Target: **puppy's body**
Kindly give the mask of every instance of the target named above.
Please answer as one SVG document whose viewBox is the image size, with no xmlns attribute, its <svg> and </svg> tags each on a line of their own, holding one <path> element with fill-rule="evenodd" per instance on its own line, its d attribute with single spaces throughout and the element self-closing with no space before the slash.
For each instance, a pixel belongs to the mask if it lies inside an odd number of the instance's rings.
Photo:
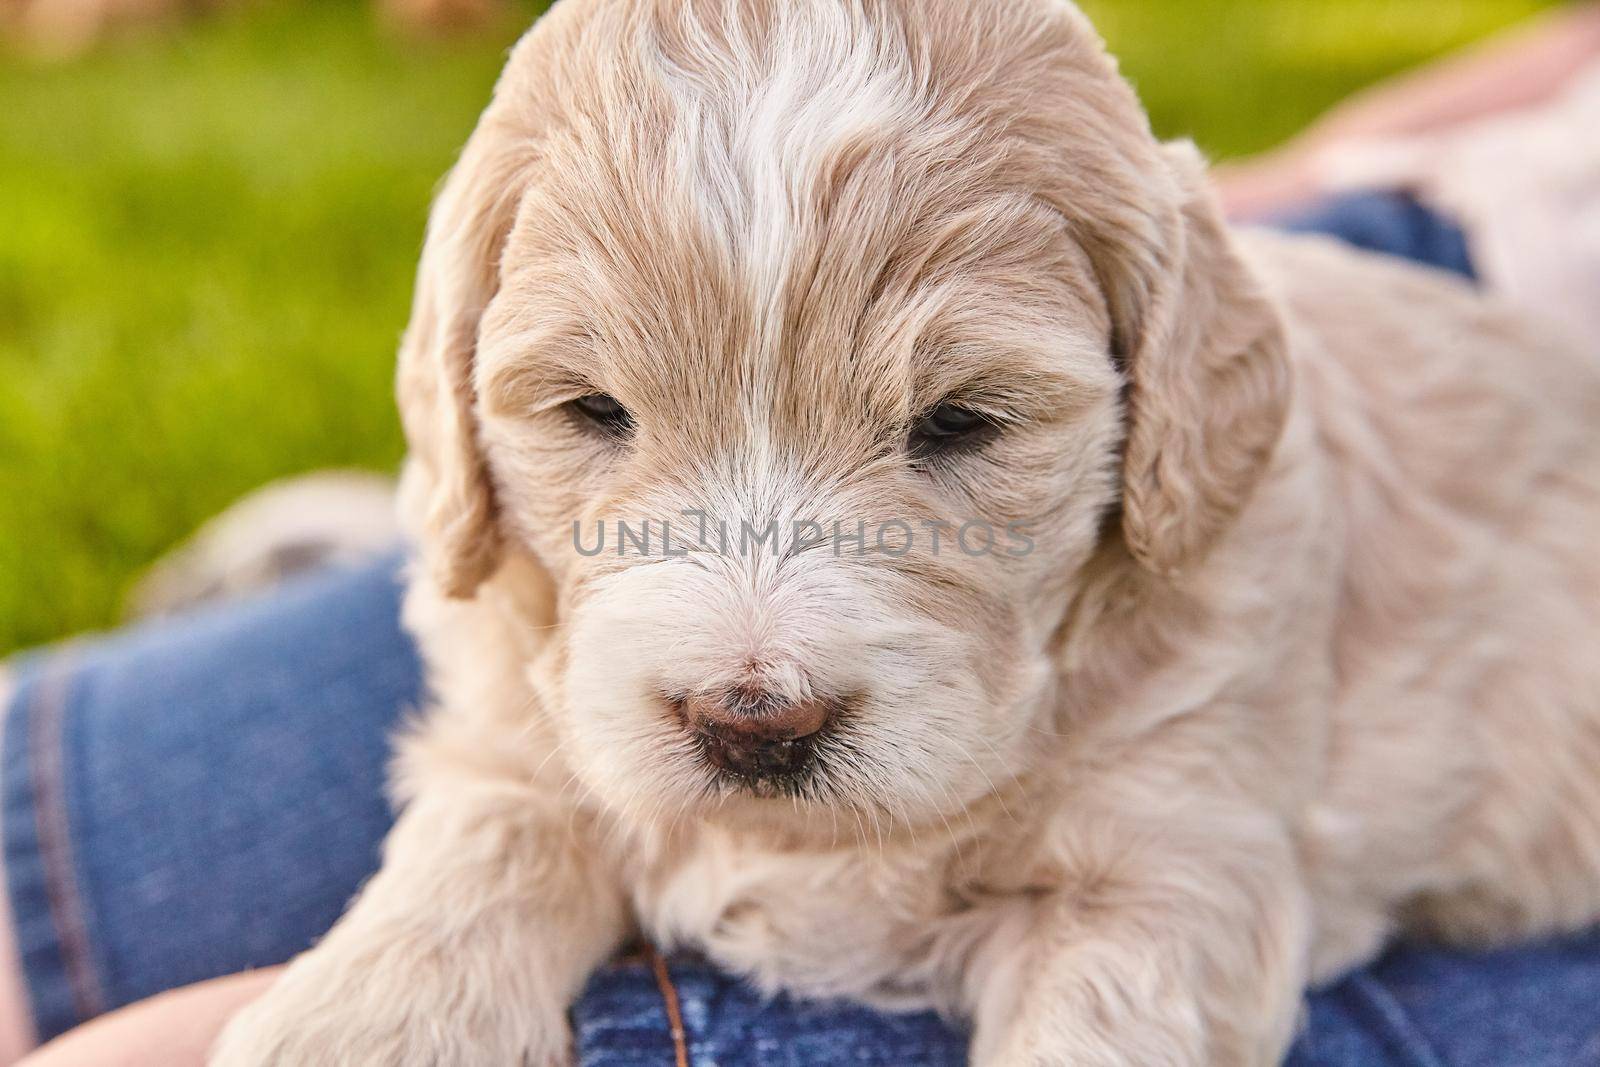
<svg viewBox="0 0 1600 1067">
<path fill-rule="evenodd" d="M 1258 270 L 1283 292 L 1303 409 L 1317 431 L 1305 465 L 1323 470 L 1318 496 L 1332 550 L 1329 567 L 1305 588 L 1333 614 L 1305 668 L 1284 664 L 1288 677 L 1326 678 L 1324 761 L 1305 818 L 1307 857 L 1323 895 L 1318 973 L 1328 974 L 1369 956 L 1399 903 L 1405 922 L 1471 942 L 1587 924 L 1600 912 L 1600 785 L 1590 771 L 1600 753 L 1600 665 L 1591 640 L 1600 629 L 1600 562 L 1587 546 L 1600 526 L 1600 444 L 1593 430 L 1600 394 L 1596 360 L 1487 300 L 1422 270 L 1336 248 L 1266 240 Z"/>
<path fill-rule="evenodd" d="M 1226 233 L 1187 152 L 1159 149 L 1081 17 L 1055 4 L 566 2 L 522 44 L 436 210 L 400 378 L 411 445 L 405 508 L 424 555 L 406 610 L 429 658 L 440 708 L 403 750 L 399 788 L 408 803 L 376 878 L 340 925 L 227 1033 L 222 1064 L 561 1062 L 565 1008 L 589 972 L 632 933 L 694 946 L 767 988 L 945 1010 L 974 1021 L 979 1064 L 1272 1064 L 1288 1043 L 1304 985 L 1368 958 L 1402 924 L 1474 940 L 1574 927 L 1600 915 L 1600 783 L 1600 566 L 1586 550 L 1600 522 L 1600 368 L 1448 279 L 1312 242 Z M 674 518 L 689 509 L 737 520 L 1029 522 L 1038 549 L 1015 558 L 911 549 L 861 560 L 792 546 L 771 554 L 585 555 L 571 544 L 572 520 Z M 750 690 L 767 706 L 831 708 L 802 772 L 747 774 L 694 724 L 703 701 Z M 917 438 L 920 415 L 954 399 L 992 418 L 993 435 L 931 458 Z M 605 392 L 631 413 L 626 432 L 584 430 L 569 401 Z"/>
</svg>

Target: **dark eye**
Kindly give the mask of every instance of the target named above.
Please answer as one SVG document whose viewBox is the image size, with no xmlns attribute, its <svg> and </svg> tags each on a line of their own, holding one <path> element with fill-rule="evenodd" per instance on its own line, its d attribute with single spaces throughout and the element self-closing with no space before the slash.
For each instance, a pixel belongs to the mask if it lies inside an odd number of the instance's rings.
<svg viewBox="0 0 1600 1067">
<path fill-rule="evenodd" d="M 628 437 L 632 432 L 634 423 L 631 415 L 616 399 L 607 394 L 597 393 L 580 397 L 570 402 L 568 407 L 579 420 L 610 437 L 619 439 Z"/>
<path fill-rule="evenodd" d="M 941 405 L 917 421 L 912 428 L 910 446 L 914 457 L 923 458 L 978 446 L 988 440 L 998 428 L 995 422 L 986 415 L 956 404 Z"/>
</svg>

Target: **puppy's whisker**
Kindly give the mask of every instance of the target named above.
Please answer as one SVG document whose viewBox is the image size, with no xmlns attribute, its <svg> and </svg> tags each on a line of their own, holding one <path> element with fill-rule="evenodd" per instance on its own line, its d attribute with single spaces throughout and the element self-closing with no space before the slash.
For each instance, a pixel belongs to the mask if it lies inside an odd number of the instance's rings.
<svg viewBox="0 0 1600 1067">
<path fill-rule="evenodd" d="M 965 747 L 957 742 L 957 746 L 962 756 L 968 760 L 983 777 L 989 788 L 989 793 L 998 803 L 1007 819 L 1014 824 L 1020 824 L 1011 810 L 1002 790 L 998 788 L 986 769 Z M 981 738 L 984 744 L 988 746 L 998 765 L 1003 765 L 1004 761 L 987 738 Z M 1014 771 L 1008 773 L 1010 785 L 1020 787 L 1020 783 Z"/>
</svg>

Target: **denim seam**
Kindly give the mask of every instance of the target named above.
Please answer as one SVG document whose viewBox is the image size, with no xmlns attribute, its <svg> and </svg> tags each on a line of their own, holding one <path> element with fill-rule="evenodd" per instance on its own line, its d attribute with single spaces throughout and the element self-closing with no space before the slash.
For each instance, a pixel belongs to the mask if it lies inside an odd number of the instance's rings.
<svg viewBox="0 0 1600 1067">
<path fill-rule="evenodd" d="M 0 912 L 10 925 L 13 940 L 11 958 L 0 961 L 0 965 L 12 968 L 22 995 L 18 1021 L 23 1028 L 21 1037 L 26 1048 L 40 1044 L 37 1010 L 26 964 L 26 944 L 21 932 L 20 923 L 23 911 L 12 895 L 13 864 L 8 863 L 14 830 L 9 824 L 13 816 L 4 803 L 15 787 L 10 780 L 16 769 L 10 766 L 5 747 L 13 716 L 20 717 L 13 709 L 20 690 L 20 680 L 10 662 L 0 662 L 0 875 Z"/>
<path fill-rule="evenodd" d="M 1367 975 L 1357 973 L 1345 984 L 1346 991 L 1355 1002 L 1352 1007 L 1371 1018 L 1385 1042 L 1404 1057 L 1410 1067 L 1447 1067 L 1447 1063 L 1410 1019 L 1402 1004 L 1377 980 Z"/>
<path fill-rule="evenodd" d="M 690 1067 L 686 1030 L 681 1010 L 681 1000 L 664 956 L 654 944 L 647 944 L 644 950 L 650 961 L 662 998 L 674 1047 L 675 1067 Z"/>
<path fill-rule="evenodd" d="M 70 665 L 59 659 L 45 667 L 27 708 L 28 748 L 39 853 L 43 869 L 47 903 L 58 934 L 60 953 L 79 1018 L 86 1020 L 104 1012 L 104 999 L 92 959 L 89 935 L 74 870 L 64 792 L 63 720 L 70 690 Z"/>
</svg>

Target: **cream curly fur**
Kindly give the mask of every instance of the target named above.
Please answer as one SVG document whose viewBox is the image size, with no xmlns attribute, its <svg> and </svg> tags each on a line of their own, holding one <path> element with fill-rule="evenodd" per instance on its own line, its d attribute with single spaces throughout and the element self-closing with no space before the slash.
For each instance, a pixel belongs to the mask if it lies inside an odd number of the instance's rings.
<svg viewBox="0 0 1600 1067">
<path fill-rule="evenodd" d="M 435 208 L 401 359 L 399 397 L 412 450 L 402 497 L 420 555 L 406 610 L 428 658 L 438 706 L 404 742 L 396 771 L 403 811 L 378 874 L 334 931 L 223 1036 L 218 1066 L 566 1063 L 565 1009 L 589 973 L 632 935 L 696 947 L 761 987 L 944 1010 L 974 1022 L 977 1065 L 1272 1065 L 1284 1053 L 1306 985 L 1368 959 L 1399 929 L 1476 942 L 1577 927 L 1600 916 L 1600 440 L 1600 367 L 1453 280 L 1316 241 L 1231 233 L 1219 220 L 1193 149 L 1160 144 L 1082 15 L 1058 0 L 565 0 L 521 42 Z M 916 550 L 862 558 L 817 551 L 650 559 L 574 551 L 573 520 L 670 518 L 686 508 L 736 520 L 1030 522 L 1036 551 L 1014 558 Z M 728 786 L 705 767 L 664 697 L 752 679 L 781 696 L 849 701 L 812 777 L 790 797 Z M 988 405 L 1007 425 L 984 450 L 921 469 L 903 453 L 908 422 L 950 395 Z M 613 394 L 637 420 L 626 443 L 583 432 L 563 405 L 595 390 Z"/>
</svg>

